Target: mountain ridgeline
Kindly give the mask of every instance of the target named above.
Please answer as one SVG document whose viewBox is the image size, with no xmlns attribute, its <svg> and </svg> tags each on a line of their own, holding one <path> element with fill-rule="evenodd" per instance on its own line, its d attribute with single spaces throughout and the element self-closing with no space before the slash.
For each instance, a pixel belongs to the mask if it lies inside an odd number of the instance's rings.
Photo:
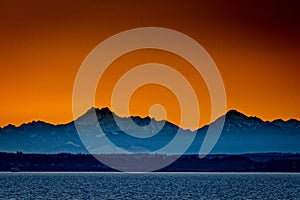
<svg viewBox="0 0 300 200">
<path fill-rule="evenodd" d="M 132 153 L 150 153 L 160 149 L 168 144 L 176 135 L 178 131 L 181 131 L 183 137 L 193 135 L 194 139 L 191 145 L 185 152 L 185 154 L 197 154 L 207 133 L 208 125 L 201 128 L 195 131 L 184 130 L 167 121 L 157 121 L 148 117 L 144 118 L 138 117 L 130 117 L 139 127 L 138 129 L 130 124 L 130 118 L 123 118 L 119 117 L 106 108 L 98 109 L 93 107 L 83 115 L 77 119 L 76 124 L 80 125 L 84 131 L 85 137 L 89 145 L 84 146 L 75 128 L 75 122 L 59 125 L 54 125 L 39 121 L 34 121 L 30 123 L 24 124 L 18 127 L 10 125 L 0 129 L 0 152 L 13 152 L 20 151 L 28 153 L 81 153 L 96 152 L 106 154 L 115 153 L 117 148 Z M 300 153 L 300 122 L 294 119 L 284 121 L 280 119 L 270 122 L 262 120 L 256 117 L 249 117 L 232 109 L 213 123 L 217 123 L 220 119 L 225 117 L 225 123 L 220 138 L 211 153 L 218 154 L 266 153 L 269 152 L 292 153 Z M 169 154 L 178 154 L 176 147 L 162 153 Z M 107 145 L 104 141 L 105 136 L 109 139 L 111 143 L 115 144 L 116 148 Z M 115 119 L 118 119 L 118 123 L 127 128 L 126 133 L 116 124 Z M 91 120 L 94 115 L 96 112 L 97 121 Z M 132 135 L 144 135 L 144 138 L 135 137 Z M 102 129 L 101 133 L 97 128 L 98 124 Z"/>
</svg>

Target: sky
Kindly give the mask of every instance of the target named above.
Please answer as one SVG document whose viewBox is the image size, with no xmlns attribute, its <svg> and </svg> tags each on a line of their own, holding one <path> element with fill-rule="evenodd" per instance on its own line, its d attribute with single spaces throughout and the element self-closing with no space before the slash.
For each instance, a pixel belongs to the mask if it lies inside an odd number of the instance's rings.
<svg viewBox="0 0 300 200">
<path fill-rule="evenodd" d="M 126 30 L 141 27 L 162 27 L 179 31 L 191 37 L 204 47 L 217 65 L 224 82 L 227 98 L 227 110 L 235 109 L 247 115 L 260 117 L 264 120 L 273 120 L 279 118 L 286 120 L 292 118 L 300 119 L 300 86 L 299 82 L 300 68 L 300 5 L 298 1 L 239 1 L 235 0 L 225 1 L 200 1 L 158 0 L 106 1 L 80 0 L 45 1 L 33 0 L 24 1 L 8 0 L 0 0 L 0 7 L 0 123 L 1 127 L 11 124 L 18 125 L 36 120 L 42 120 L 56 125 L 72 121 L 72 92 L 76 74 L 81 64 L 90 51 L 101 42 L 113 35 Z M 131 52 L 122 56 L 111 64 L 99 83 L 95 101 L 95 107 L 111 107 L 110 100 L 112 90 L 115 83 L 121 75 L 133 66 L 153 61 L 169 65 L 177 69 L 191 81 L 200 103 L 201 116 L 199 126 L 209 123 L 211 107 L 207 88 L 200 76 L 196 76 L 191 65 L 179 56 L 164 51 L 147 49 Z M 137 90 L 131 98 L 130 105 L 130 114 L 134 115 L 147 116 L 150 105 L 159 103 L 165 106 L 168 120 L 176 124 L 180 122 L 180 107 L 175 95 L 167 88 L 157 85 L 145 85 Z"/>
</svg>

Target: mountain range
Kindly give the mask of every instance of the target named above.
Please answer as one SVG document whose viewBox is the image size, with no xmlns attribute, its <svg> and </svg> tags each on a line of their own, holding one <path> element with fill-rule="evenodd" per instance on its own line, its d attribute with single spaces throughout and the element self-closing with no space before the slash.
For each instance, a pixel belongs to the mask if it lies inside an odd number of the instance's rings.
<svg viewBox="0 0 300 200">
<path fill-rule="evenodd" d="M 160 149 L 169 143 L 175 136 L 179 130 L 182 138 L 193 135 L 194 139 L 191 145 L 185 152 L 185 154 L 197 154 L 202 144 L 209 125 L 207 125 L 195 131 L 185 130 L 167 121 L 157 121 L 151 117 L 142 118 L 137 116 L 133 117 L 119 117 L 107 108 L 92 108 L 76 120 L 66 124 L 56 125 L 51 124 L 40 121 L 34 121 L 17 127 L 13 125 L 9 125 L 0 129 L 0 152 L 12 152 L 21 151 L 27 153 L 83 153 L 94 152 L 106 154 L 119 152 L 122 150 L 132 153 L 150 153 Z M 274 152 L 287 153 L 300 153 L 300 121 L 293 119 L 286 121 L 280 119 L 272 121 L 264 121 L 256 117 L 249 117 L 235 110 L 230 110 L 214 122 L 215 123 L 225 117 L 225 123 L 220 138 L 211 153 L 216 154 L 220 153 L 225 154 L 258 153 Z M 104 138 L 108 138 L 111 143 L 115 144 L 116 148 L 109 146 L 104 142 Z M 169 154 L 176 154 L 176 147 L 162 153 Z M 119 128 L 115 121 L 115 118 L 122 126 L 126 127 L 126 133 Z M 79 135 L 76 129 L 75 124 L 80 126 L 84 132 Z M 130 118 L 137 124 L 139 128 L 134 127 L 130 123 Z M 91 120 L 94 115 L 96 112 L 97 121 Z M 133 137 L 133 135 L 139 135 L 146 138 Z M 102 133 L 96 128 L 100 125 Z M 81 139 L 84 136 L 84 146 Z M 129 131 L 132 135 L 127 134 Z"/>
</svg>

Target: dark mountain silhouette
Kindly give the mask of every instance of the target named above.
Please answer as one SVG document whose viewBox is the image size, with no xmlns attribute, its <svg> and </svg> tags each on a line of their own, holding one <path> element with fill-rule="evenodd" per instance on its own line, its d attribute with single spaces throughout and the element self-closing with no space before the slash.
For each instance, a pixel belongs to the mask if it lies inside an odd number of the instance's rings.
<svg viewBox="0 0 300 200">
<path fill-rule="evenodd" d="M 226 115 L 221 117 L 226 117 L 223 130 L 220 138 L 218 142 L 213 150 L 214 153 L 245 153 L 252 152 L 250 153 L 271 152 L 300 152 L 299 138 L 300 140 L 300 122 L 294 119 L 284 121 L 280 119 L 269 122 L 270 121 L 263 121 L 256 117 L 249 117 L 235 110 L 230 110 Z M 207 127 L 198 130 L 198 133 L 204 133 Z"/>
<path fill-rule="evenodd" d="M 197 154 L 207 132 L 208 126 L 204 126 L 196 131 L 184 130 L 167 121 L 157 121 L 149 117 L 143 118 L 136 116 L 131 118 L 139 127 L 138 129 L 130 124 L 130 118 L 123 118 L 119 117 L 106 108 L 99 109 L 95 108 L 91 108 L 82 116 L 76 120 L 76 124 L 80 126 L 84 131 L 83 135 L 88 141 L 87 149 L 92 150 L 97 149 L 97 152 L 110 153 L 115 153 L 115 149 L 109 148 L 102 142 L 104 134 L 113 143 L 121 149 L 134 153 L 146 153 L 155 151 L 168 144 L 175 136 L 178 130 L 182 131 L 181 137 L 188 137 L 195 133 L 195 138 L 191 146 L 186 152 L 186 154 Z M 228 153 L 232 154 L 249 153 L 281 152 L 282 153 L 290 152 L 291 153 L 300 152 L 300 122 L 294 119 L 286 121 L 279 119 L 271 122 L 262 120 L 256 117 L 249 117 L 235 110 L 230 110 L 226 115 L 222 116 L 213 123 L 217 123 L 220 119 L 225 117 L 225 124 L 220 138 L 211 153 Z M 0 151 L 5 152 L 14 152 L 18 151 L 34 153 L 58 153 L 62 152 L 75 153 L 88 153 L 77 133 L 74 122 L 60 125 L 54 125 L 39 121 L 34 121 L 17 127 L 10 125 L 0 129 Z M 137 138 L 122 131 L 117 125 L 114 118 L 118 119 L 122 126 L 126 126 L 126 131 L 135 135 L 141 135 L 149 138 Z M 94 114 L 94 110 L 97 117 L 97 121 L 91 120 Z M 171 149 L 167 154 L 177 153 L 175 149 Z M 101 126 L 103 132 L 99 132 L 97 128 L 97 124 Z"/>
</svg>

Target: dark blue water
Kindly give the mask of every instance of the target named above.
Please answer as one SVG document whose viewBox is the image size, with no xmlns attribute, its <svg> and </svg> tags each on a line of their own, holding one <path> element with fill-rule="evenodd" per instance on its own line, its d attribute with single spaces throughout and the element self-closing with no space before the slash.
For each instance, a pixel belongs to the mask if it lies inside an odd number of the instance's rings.
<svg viewBox="0 0 300 200">
<path fill-rule="evenodd" d="M 276 174 L 272 173 L 268 174 L 260 173 L 139 173 L 42 173 L 11 173 L 0 173 L 0 199 L 300 199 L 300 174 Z"/>
</svg>

